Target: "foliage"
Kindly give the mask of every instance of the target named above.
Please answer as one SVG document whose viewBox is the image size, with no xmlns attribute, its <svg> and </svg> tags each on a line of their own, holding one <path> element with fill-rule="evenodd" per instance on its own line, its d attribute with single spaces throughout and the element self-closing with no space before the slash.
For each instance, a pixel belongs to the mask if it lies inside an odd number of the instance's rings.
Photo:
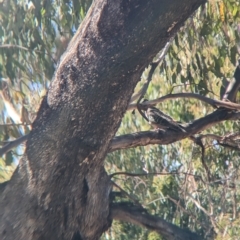
<svg viewBox="0 0 240 240">
<path fill-rule="evenodd" d="M 2 99 L 0 102 L 0 115 L 1 119 L 0 132 L 0 142 L 4 142 L 16 138 L 29 132 L 31 123 L 35 117 L 42 98 L 46 94 L 46 90 L 49 84 L 61 55 L 65 51 L 69 41 L 76 31 L 92 1 L 90 0 L 69 0 L 59 1 L 58 0 L 46 1 L 42 0 L 26 1 L 5 0 L 0 2 L 0 87 Z M 21 147 L 5 155 L 6 164 L 10 165 L 19 159 L 19 155 L 24 151 Z"/>
<path fill-rule="evenodd" d="M 116 175 L 113 180 L 127 192 L 132 199 L 137 199 L 149 212 L 177 225 L 187 228 L 197 232 L 206 238 L 227 239 L 236 239 L 239 234 L 239 204 L 240 196 L 238 188 L 239 174 L 239 152 L 222 147 L 217 142 L 206 138 L 204 142 L 205 150 L 204 160 L 211 174 L 211 181 L 209 181 L 207 172 L 202 162 L 201 148 L 188 139 L 165 146 L 157 145 L 119 151 L 108 154 L 105 167 L 109 173 L 120 172 L 139 173 L 150 173 L 146 176 L 131 177 L 122 175 Z M 91 0 L 64 0 L 40 1 L 6 0 L 0 2 L 0 87 L 2 99 L 0 103 L 0 142 L 10 141 L 29 132 L 42 97 L 46 92 L 58 62 L 68 43 L 84 17 L 87 10 L 91 4 Z M 198 93 L 216 99 L 220 99 L 225 80 L 231 78 L 236 64 L 240 34 L 240 13 L 239 0 L 212 0 L 189 19 L 176 36 L 167 54 L 155 72 L 147 93 L 147 99 L 154 99 L 169 93 L 186 92 Z M 212 111 L 211 107 L 199 101 L 190 99 L 169 100 L 157 106 L 178 121 L 188 122 L 203 116 Z M 101 239 L 163 239 L 155 233 L 124 223 L 114 222 L 112 227 Z M 148 123 L 137 113 L 127 112 L 118 131 L 117 135 L 141 131 L 150 129 Z M 11 176 L 16 163 L 23 152 L 23 147 L 19 147 L 0 157 L 0 181 L 4 181 Z M 222 136 L 239 131 L 238 122 L 231 122 L 227 121 L 205 130 L 202 134 L 211 133 Z M 142 74 L 142 80 L 136 88 L 137 93 L 142 86 L 148 76 L 149 68 Z M 116 201 L 132 201 L 127 197 L 123 199 L 116 199 Z"/>
<path fill-rule="evenodd" d="M 137 178 L 117 176 L 114 180 L 127 191 L 132 193 L 151 213 L 159 216 L 182 227 L 187 227 L 212 240 L 214 235 L 217 239 L 236 239 L 239 235 L 238 219 L 239 211 L 238 201 L 239 197 L 238 185 L 239 165 L 239 152 L 219 146 L 216 141 L 205 139 L 204 144 L 206 149 L 204 159 L 215 181 L 208 182 L 206 170 L 202 163 L 201 148 L 193 144 L 190 139 L 185 140 L 166 146 L 152 146 L 142 147 L 109 154 L 107 164 L 107 168 L 111 173 L 121 171 L 140 173 L 163 173 L 168 173 L 173 175 L 159 175 Z M 239 3 L 235 1 L 210 1 L 205 7 L 197 12 L 195 16 L 189 19 L 175 38 L 164 60 L 156 71 L 147 93 L 146 99 L 155 99 L 170 93 L 187 92 L 198 93 L 216 99 L 221 99 L 223 80 L 232 78 L 235 69 L 238 52 L 240 32 L 239 27 Z M 188 122 L 204 116 L 212 111 L 211 107 L 197 100 L 187 99 L 165 101 L 157 106 L 178 121 Z M 118 132 L 119 135 L 127 133 L 150 129 L 147 123 L 137 115 L 128 112 L 123 119 L 121 127 Z M 213 133 L 221 136 L 239 131 L 239 122 L 224 122 L 204 131 L 200 134 Z M 144 230 L 135 229 L 139 234 L 137 238 L 126 229 L 125 239 L 139 239 Z M 140 89 L 148 74 L 149 68 L 143 74 L 142 81 L 136 88 L 136 92 Z M 148 237 L 142 239 L 152 239 Z"/>
</svg>

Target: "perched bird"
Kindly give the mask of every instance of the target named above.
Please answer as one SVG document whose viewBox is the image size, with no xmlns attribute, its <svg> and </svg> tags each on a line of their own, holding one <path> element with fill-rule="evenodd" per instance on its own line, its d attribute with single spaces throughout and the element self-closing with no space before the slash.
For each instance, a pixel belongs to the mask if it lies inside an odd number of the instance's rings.
<svg viewBox="0 0 240 240">
<path fill-rule="evenodd" d="M 145 114 L 148 119 L 149 123 L 150 124 L 156 129 L 170 129 L 176 131 L 186 132 L 183 126 L 176 122 L 169 116 L 163 113 L 163 112 L 156 108 L 151 106 L 150 106 L 146 109 Z"/>
</svg>

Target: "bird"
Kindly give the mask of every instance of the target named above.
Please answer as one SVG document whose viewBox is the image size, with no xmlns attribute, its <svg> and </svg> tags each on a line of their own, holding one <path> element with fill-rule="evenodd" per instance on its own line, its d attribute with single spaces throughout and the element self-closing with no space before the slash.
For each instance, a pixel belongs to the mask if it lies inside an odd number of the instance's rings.
<svg viewBox="0 0 240 240">
<path fill-rule="evenodd" d="M 165 114 L 161 111 L 155 107 L 151 106 L 148 106 L 145 112 L 145 114 L 148 120 L 149 124 L 153 126 L 156 130 L 163 129 L 163 130 L 168 129 L 179 132 L 186 132 L 183 126 L 178 123 L 175 121 L 169 116 Z"/>
</svg>

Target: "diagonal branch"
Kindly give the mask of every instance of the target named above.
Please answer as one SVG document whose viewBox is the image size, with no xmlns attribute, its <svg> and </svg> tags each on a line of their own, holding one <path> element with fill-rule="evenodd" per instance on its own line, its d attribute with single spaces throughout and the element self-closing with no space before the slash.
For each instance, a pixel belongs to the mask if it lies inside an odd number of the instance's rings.
<svg viewBox="0 0 240 240">
<path fill-rule="evenodd" d="M 203 144 L 202 139 L 198 137 L 196 138 L 193 136 L 191 136 L 191 138 L 197 146 L 198 145 L 201 149 L 201 153 L 202 151 L 201 158 L 202 164 L 206 172 L 208 181 L 209 183 L 211 180 L 211 174 L 209 169 L 205 161 L 205 146 Z"/>
<path fill-rule="evenodd" d="M 220 136 L 213 134 L 208 134 L 200 135 L 199 134 L 198 139 L 210 138 L 208 139 L 216 140 L 218 143 L 220 145 L 224 147 L 225 147 L 239 151 L 240 151 L 240 145 L 239 140 L 240 132 L 235 132 L 237 133 L 232 133 L 225 136 Z"/>
<path fill-rule="evenodd" d="M 184 125 L 186 132 L 174 132 L 170 130 L 163 131 L 146 131 L 129 134 L 124 135 L 115 137 L 112 141 L 110 146 L 109 153 L 117 150 L 131 148 L 139 146 L 145 146 L 151 144 L 169 144 L 183 139 L 189 137 L 210 127 L 216 124 L 225 120 L 230 120 L 239 119 L 239 113 L 231 112 L 224 109 L 219 109 L 214 112 L 202 118 L 196 120 L 191 123 Z"/>
<path fill-rule="evenodd" d="M 0 48 L 16 48 L 21 49 L 27 51 L 31 51 L 31 49 L 18 45 L 8 44 L 2 44 L 1 43 Z"/>
<path fill-rule="evenodd" d="M 183 229 L 177 226 L 170 223 L 159 217 L 148 214 L 145 209 L 141 208 L 125 203 L 116 203 L 111 205 L 111 218 L 114 219 L 128 222 L 137 225 L 148 228 L 149 229 L 155 231 L 161 235 L 168 240 L 199 240 L 201 239 L 197 234 L 193 233 L 186 229 Z"/>
<path fill-rule="evenodd" d="M 192 98 L 197 99 L 210 105 L 215 108 L 218 107 L 222 107 L 228 109 L 236 110 L 240 110 L 240 104 L 218 100 L 215 100 L 198 94 L 192 93 L 178 93 L 174 94 L 169 94 L 151 101 L 149 101 L 142 104 L 145 105 L 154 105 L 158 103 L 160 103 L 166 100 L 169 100 L 179 98 Z M 128 106 L 128 110 L 132 110 L 137 108 L 136 104 L 131 104 Z"/>
<path fill-rule="evenodd" d="M 156 172 L 140 173 L 123 172 L 116 172 L 109 175 L 109 178 L 113 178 L 114 176 L 123 175 L 131 177 L 139 177 L 144 176 L 159 175 L 164 176 L 175 175 L 179 175 L 192 176 L 198 179 L 205 184 L 205 182 L 200 175 L 192 174 L 187 172 L 183 172 L 173 171 L 171 172 Z"/>
<path fill-rule="evenodd" d="M 132 96 L 130 103 L 138 99 L 142 100 L 140 99 L 145 95 L 148 88 L 148 86 L 152 78 L 152 76 L 155 70 L 159 64 L 164 58 L 176 34 L 175 34 L 169 41 L 162 50 L 157 59 L 150 64 L 151 68 L 148 74 L 148 76 L 147 80 L 142 87 L 139 92 Z"/>
<path fill-rule="evenodd" d="M 205 223 L 199 221 L 195 215 L 191 212 L 190 212 L 184 207 L 180 204 L 180 202 L 175 199 L 174 199 L 168 195 L 167 198 L 172 202 L 185 213 L 195 220 L 206 232 L 207 226 Z"/>
<path fill-rule="evenodd" d="M 16 147 L 22 143 L 27 140 L 29 135 L 28 134 L 23 136 L 19 138 L 17 138 L 17 139 L 10 142 L 9 142 L 1 148 L 0 149 L 0 156 L 1 156 L 11 150 L 12 148 Z"/>
<path fill-rule="evenodd" d="M 181 140 L 197 133 L 205 129 L 222 121 L 227 120 L 236 120 L 240 118 L 240 113 L 230 112 L 224 109 L 220 109 L 204 117 L 194 121 L 192 123 L 185 125 L 186 132 L 174 132 L 174 135 L 171 130 L 155 132 L 156 131 L 146 131 L 133 133 L 115 137 L 113 139 L 108 152 L 111 152 L 122 149 L 126 149 L 135 147 L 140 146 L 144 146 L 152 144 L 169 144 Z M 0 156 L 1 156 L 13 148 L 17 146 L 28 139 L 28 135 L 25 135 L 7 144 L 0 149 Z M 209 137 L 213 138 L 213 136 L 208 134 L 206 137 Z M 214 139 L 219 140 L 220 137 L 217 137 Z M 204 134 L 202 138 L 206 136 Z"/>
<path fill-rule="evenodd" d="M 113 186 L 114 186 L 120 190 L 121 192 L 122 193 L 135 203 L 138 207 L 141 207 L 141 205 L 135 197 L 130 195 L 131 194 L 129 194 L 117 184 L 116 183 L 112 181 Z"/>
</svg>

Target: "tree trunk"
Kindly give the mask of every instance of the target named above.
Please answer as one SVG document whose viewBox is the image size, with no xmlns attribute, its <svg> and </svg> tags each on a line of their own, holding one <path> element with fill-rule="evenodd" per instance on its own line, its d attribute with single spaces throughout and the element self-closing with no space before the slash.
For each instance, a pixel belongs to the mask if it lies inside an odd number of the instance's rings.
<svg viewBox="0 0 240 240">
<path fill-rule="evenodd" d="M 12 178 L 3 191 L 0 203 L 0 238 L 8 240 L 18 239 L 22 240 L 65 239 L 98 239 L 111 223 L 109 212 L 109 194 L 111 190 L 111 183 L 103 167 L 105 157 L 111 140 L 115 135 L 134 89 L 144 69 L 157 52 L 161 49 L 186 20 L 206 0 L 169 0 L 165 1 L 153 0 L 95 0 L 86 17 L 71 42 L 66 52 L 62 57 L 47 94 L 42 101 L 38 114 L 27 142 L 26 152 Z"/>
</svg>

